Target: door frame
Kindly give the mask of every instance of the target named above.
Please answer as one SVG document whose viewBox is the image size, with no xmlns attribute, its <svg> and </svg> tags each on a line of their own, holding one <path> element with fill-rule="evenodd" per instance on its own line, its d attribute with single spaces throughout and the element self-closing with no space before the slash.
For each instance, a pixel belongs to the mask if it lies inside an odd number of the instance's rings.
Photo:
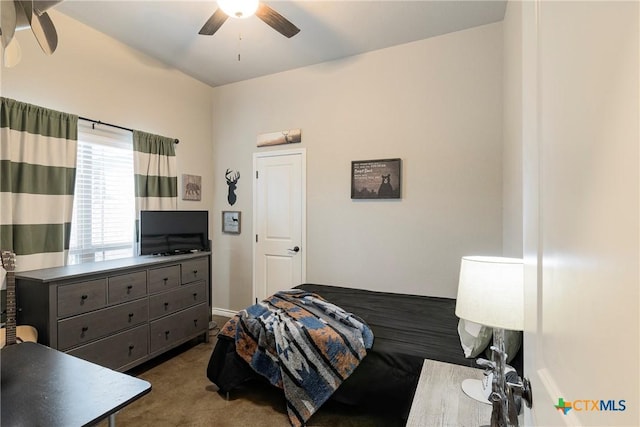
<svg viewBox="0 0 640 427">
<path fill-rule="evenodd" d="M 299 254 L 301 258 L 301 277 L 302 283 L 306 283 L 307 249 L 306 234 L 307 236 L 306 209 L 307 202 L 306 195 L 306 148 L 299 148 L 301 149 L 273 150 L 253 153 L 253 197 L 252 222 L 252 300 L 257 303 L 256 282 L 256 252 L 257 214 L 257 179 L 256 179 L 258 159 L 272 157 L 299 155 L 301 160 L 301 205 L 301 241 L 300 245 L 302 249 Z"/>
</svg>

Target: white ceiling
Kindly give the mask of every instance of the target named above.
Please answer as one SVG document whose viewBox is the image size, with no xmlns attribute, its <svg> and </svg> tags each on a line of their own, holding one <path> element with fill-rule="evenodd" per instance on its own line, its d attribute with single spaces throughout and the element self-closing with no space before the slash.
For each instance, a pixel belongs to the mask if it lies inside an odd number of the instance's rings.
<svg viewBox="0 0 640 427">
<path fill-rule="evenodd" d="M 329 0 L 267 1 L 269 5 L 301 29 L 300 33 L 290 39 L 285 38 L 255 16 L 243 20 L 229 18 L 214 36 L 202 36 L 197 33 L 205 22 L 217 8 L 215 1 L 168 1 L 164 0 L 128 1 L 102 1 L 66 0 L 54 9 L 120 41 L 211 86 L 217 86 L 345 57 L 490 23 L 501 21 L 505 14 L 506 0 L 388 1 L 344 1 Z"/>
</svg>

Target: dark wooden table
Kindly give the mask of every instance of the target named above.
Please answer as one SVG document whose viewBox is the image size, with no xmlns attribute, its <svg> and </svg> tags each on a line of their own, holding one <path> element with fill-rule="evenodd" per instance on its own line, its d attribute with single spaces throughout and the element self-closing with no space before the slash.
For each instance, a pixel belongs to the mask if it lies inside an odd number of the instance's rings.
<svg viewBox="0 0 640 427">
<path fill-rule="evenodd" d="M 0 352 L 1 377 L 0 375 L 1 389 L 0 403 L 1 411 L 1 423 L 2 427 L 21 426 L 73 427 L 92 425 L 108 417 L 110 426 L 115 425 L 115 413 L 147 393 L 152 389 L 148 382 L 83 360 L 36 343 L 26 342 L 3 348 Z"/>
</svg>

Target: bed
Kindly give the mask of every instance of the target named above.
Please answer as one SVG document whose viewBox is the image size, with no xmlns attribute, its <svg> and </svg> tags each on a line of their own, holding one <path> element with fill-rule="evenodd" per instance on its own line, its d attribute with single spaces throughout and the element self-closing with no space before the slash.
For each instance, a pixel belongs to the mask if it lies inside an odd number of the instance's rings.
<svg viewBox="0 0 640 427">
<path fill-rule="evenodd" d="M 375 336 L 372 347 L 366 350 L 366 355 L 354 371 L 332 394 L 331 399 L 349 405 L 356 405 L 372 411 L 381 411 L 406 420 L 409 411 L 424 359 L 429 359 L 467 366 L 476 366 L 474 359 L 465 358 L 457 331 L 458 319 L 455 315 L 455 299 L 399 294 L 314 284 L 304 284 L 293 288 L 315 294 L 364 320 Z M 223 392 L 227 392 L 247 381 L 261 377 L 237 354 L 234 339 L 220 335 L 211 356 L 207 369 L 207 376 Z"/>
</svg>

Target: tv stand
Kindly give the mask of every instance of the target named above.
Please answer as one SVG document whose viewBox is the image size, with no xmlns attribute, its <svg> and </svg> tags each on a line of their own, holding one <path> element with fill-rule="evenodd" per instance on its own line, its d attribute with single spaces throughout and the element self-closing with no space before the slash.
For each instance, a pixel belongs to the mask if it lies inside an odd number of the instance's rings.
<svg viewBox="0 0 640 427">
<path fill-rule="evenodd" d="M 38 331 L 38 342 L 50 347 L 118 371 L 126 371 L 189 340 L 201 336 L 208 341 L 208 329 L 211 312 L 210 286 L 211 282 L 211 252 L 200 252 L 168 256 L 144 256 L 16 273 L 16 295 L 18 308 L 17 323 L 34 326 Z"/>
</svg>

